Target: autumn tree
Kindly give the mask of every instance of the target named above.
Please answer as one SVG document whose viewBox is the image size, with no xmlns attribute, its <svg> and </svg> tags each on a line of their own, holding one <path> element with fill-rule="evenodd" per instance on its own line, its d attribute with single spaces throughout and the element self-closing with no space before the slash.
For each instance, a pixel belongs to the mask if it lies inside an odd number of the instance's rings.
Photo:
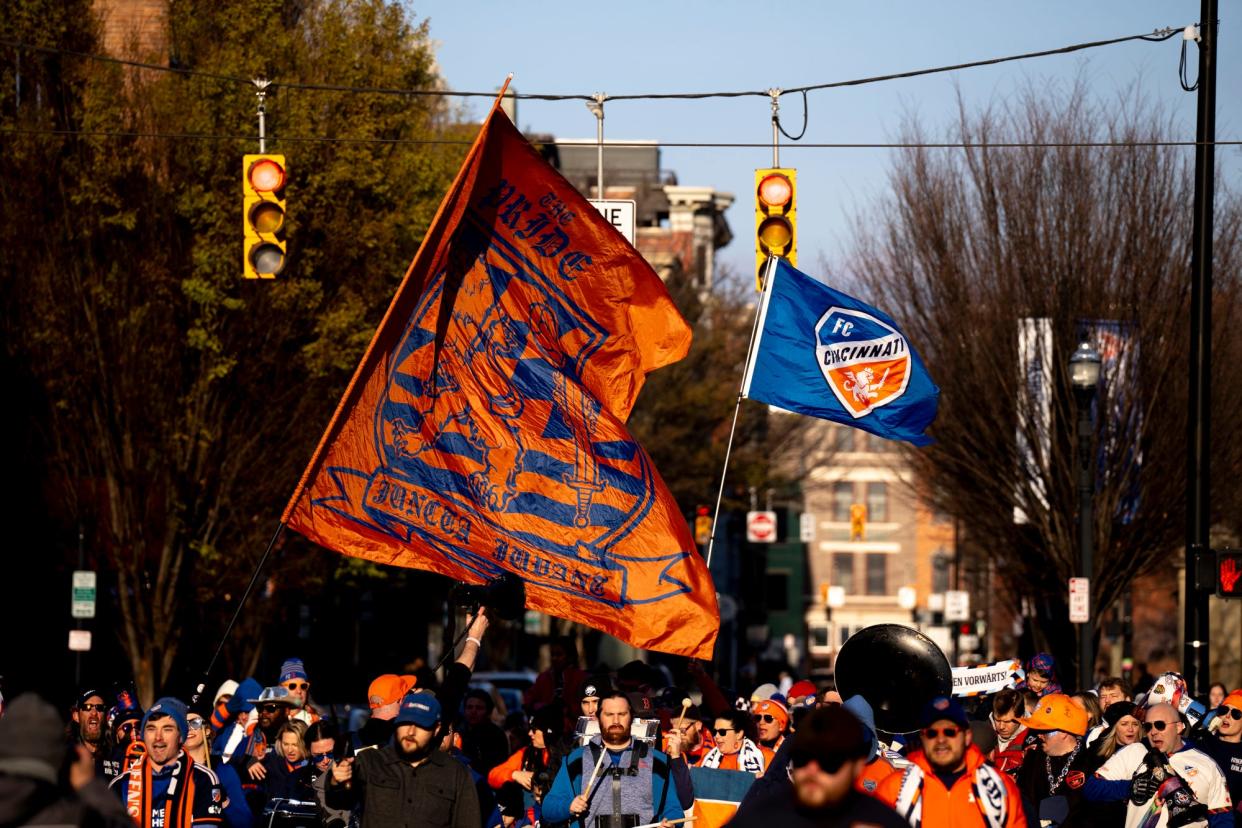
<svg viewBox="0 0 1242 828">
<path fill-rule="evenodd" d="M 941 389 L 940 415 L 930 430 L 936 444 L 907 453 L 936 506 L 961 522 L 968 544 L 996 562 L 1010 604 L 1036 612 L 1037 643 L 1058 655 L 1064 678 L 1075 676 L 1075 631 L 1066 621 L 1066 579 L 1079 574 L 1076 409 L 1066 364 L 1081 339 L 1092 339 L 1107 357 L 1096 400 L 1089 459 L 1095 467 L 1092 616 L 1096 625 L 1137 574 L 1159 569 L 1172 581 L 1185 530 L 1187 371 L 1193 148 L 1157 145 L 1190 128 L 1170 123 L 1137 95 L 1109 102 L 1092 99 L 1080 85 L 1063 93 L 1036 89 L 973 114 L 963 109 L 946 142 L 965 144 L 964 150 L 914 146 L 901 152 L 891 174 L 891 189 L 871 216 L 857 224 L 859 243 L 852 265 L 868 296 L 899 318 Z M 1213 359 L 1213 471 L 1219 492 L 1242 462 L 1236 412 L 1242 391 L 1242 336 L 1238 334 L 1240 230 L 1238 200 L 1223 192 L 1217 197 Z M 928 129 L 911 122 L 901 140 L 914 145 L 930 142 Z M 1021 328 L 1038 334 L 1019 343 Z"/>
<path fill-rule="evenodd" d="M 24 0 L 7 5 L 0 34 L 22 46 L 7 50 L 1 64 L 0 127 L 7 132 L 0 167 L 0 286 L 6 354 L 27 371 L 39 397 L 31 406 L 47 452 L 48 510 L 64 524 L 88 526 L 89 545 L 115 574 L 122 619 L 120 635 L 144 703 L 166 683 L 183 646 L 202 664 L 214 643 L 183 635 L 187 599 L 236 598 L 273 529 L 284 503 L 466 150 L 441 98 L 308 88 L 318 86 L 432 90 L 439 87 L 427 27 L 411 19 L 400 5 L 373 0 L 303 0 L 299 2 L 174 0 L 169 6 L 166 53 L 146 59 L 184 71 L 162 71 L 81 58 L 102 50 L 91 2 Z M 269 151 L 285 153 L 289 168 L 289 265 L 277 280 L 243 284 L 241 277 L 241 155 L 256 150 L 254 77 L 274 81 L 266 100 Z M 278 573 L 287 583 L 327 576 L 304 556 Z"/>
</svg>

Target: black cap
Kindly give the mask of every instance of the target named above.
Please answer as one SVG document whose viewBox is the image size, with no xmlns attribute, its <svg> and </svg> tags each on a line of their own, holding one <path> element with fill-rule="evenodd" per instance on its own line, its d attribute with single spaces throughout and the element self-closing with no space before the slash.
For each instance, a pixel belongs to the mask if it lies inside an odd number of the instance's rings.
<svg viewBox="0 0 1242 828">
<path fill-rule="evenodd" d="M 871 745 L 862 725 L 855 716 L 841 706 L 834 706 L 817 709 L 803 721 L 794 735 L 790 751 L 790 759 L 792 766 L 799 767 L 813 760 L 826 772 L 833 773 L 845 763 L 854 759 L 868 757 Z"/>
</svg>

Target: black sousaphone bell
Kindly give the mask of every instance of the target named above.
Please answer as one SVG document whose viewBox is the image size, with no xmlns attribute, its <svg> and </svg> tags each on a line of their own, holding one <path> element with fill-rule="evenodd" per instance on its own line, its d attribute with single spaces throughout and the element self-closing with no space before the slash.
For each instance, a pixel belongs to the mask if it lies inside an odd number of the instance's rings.
<svg viewBox="0 0 1242 828">
<path fill-rule="evenodd" d="M 918 730 L 922 708 L 934 698 L 952 694 L 952 674 L 950 664 L 942 651 L 931 639 L 917 630 L 897 624 L 881 624 L 864 628 L 849 638 L 841 648 L 835 662 L 836 687 L 844 700 L 860 694 L 873 708 L 877 730 L 892 734 L 908 734 Z"/>
</svg>

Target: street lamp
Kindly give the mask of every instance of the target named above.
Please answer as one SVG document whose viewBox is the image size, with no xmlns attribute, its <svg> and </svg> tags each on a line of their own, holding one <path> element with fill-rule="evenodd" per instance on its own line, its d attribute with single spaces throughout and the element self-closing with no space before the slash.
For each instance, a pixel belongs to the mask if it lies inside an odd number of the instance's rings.
<svg viewBox="0 0 1242 828">
<path fill-rule="evenodd" d="M 1101 360 L 1099 353 L 1085 340 L 1078 347 L 1069 362 L 1069 373 L 1078 406 L 1078 472 L 1080 571 L 1090 586 L 1093 579 L 1093 546 L 1094 536 L 1093 497 L 1095 464 L 1091 451 L 1093 433 L 1092 408 L 1100 376 Z M 1093 686 L 1094 673 L 1093 624 L 1088 620 L 1082 624 L 1080 643 L 1080 690 L 1087 691 Z"/>
</svg>

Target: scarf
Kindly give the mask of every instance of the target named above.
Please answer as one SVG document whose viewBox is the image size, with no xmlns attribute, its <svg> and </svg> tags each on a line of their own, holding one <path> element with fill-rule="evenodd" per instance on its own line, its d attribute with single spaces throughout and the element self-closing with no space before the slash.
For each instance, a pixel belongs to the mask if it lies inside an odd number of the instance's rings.
<svg viewBox="0 0 1242 828">
<path fill-rule="evenodd" d="M 195 788 L 191 768 L 195 761 L 183 750 L 171 767 L 171 777 L 160 809 L 162 813 L 157 823 L 165 828 L 188 828 L 192 825 Z M 150 759 L 145 756 L 139 761 L 132 762 L 127 770 L 126 809 L 130 817 L 142 828 L 148 828 L 156 824 L 153 800 L 154 783 Z"/>
<path fill-rule="evenodd" d="M 750 773 L 762 773 L 765 768 L 765 761 L 763 753 L 756 744 L 749 739 L 744 739 L 743 743 L 738 755 L 738 769 Z M 709 768 L 720 768 L 724 755 L 717 746 L 705 755 L 699 766 Z"/>
<path fill-rule="evenodd" d="M 1007 792 L 999 772 L 986 763 L 977 767 L 972 780 L 972 790 L 974 798 L 986 825 L 990 828 L 1004 828 L 1008 813 Z M 894 807 L 902 818 L 915 828 L 921 828 L 922 793 L 925 773 L 919 765 L 911 763 L 903 773 L 902 781 Z"/>
</svg>

